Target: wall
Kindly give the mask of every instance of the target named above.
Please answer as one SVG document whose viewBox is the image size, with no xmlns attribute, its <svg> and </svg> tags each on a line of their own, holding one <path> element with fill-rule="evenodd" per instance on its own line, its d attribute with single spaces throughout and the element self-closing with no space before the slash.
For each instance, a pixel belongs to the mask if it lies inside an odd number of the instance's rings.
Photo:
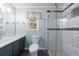
<svg viewBox="0 0 79 59">
<path fill-rule="evenodd" d="M 56 31 L 54 30 L 47 30 L 47 46 L 49 47 L 47 47 L 50 54 L 52 55 L 56 55 L 56 44 L 57 46 L 56 41 Z M 50 12 L 50 14 L 49 14 L 47 22 L 48 24 L 47 23 L 47 28 L 56 28 L 56 13 Z"/>
<path fill-rule="evenodd" d="M 61 32 L 63 33 L 62 46 L 62 51 L 63 53 L 61 54 L 65 55 L 74 56 L 79 56 L 79 30 L 75 30 L 77 29 L 73 30 L 68 30 Z M 71 15 L 71 10 L 76 7 L 79 6 L 79 4 L 75 4 L 73 5 L 65 11 L 63 13 L 63 17 L 67 19 L 67 22 L 65 22 L 64 27 L 65 28 L 79 28 L 79 16 L 72 18 Z"/>
<path fill-rule="evenodd" d="M 71 10 L 74 8 L 79 6 L 79 4 L 75 4 L 73 5 L 66 10 L 62 13 L 57 13 L 57 18 L 55 18 L 55 15 L 53 12 L 51 13 L 49 18 L 51 18 L 47 21 L 49 21 L 48 24 L 48 28 L 64 28 L 62 29 L 66 28 L 68 30 L 49 30 L 48 33 L 48 49 L 50 53 L 50 55 L 59 56 L 79 56 L 79 16 L 72 18 L 71 15 Z M 75 30 L 73 30 L 74 27 Z M 52 15 L 53 13 L 54 15 Z M 61 22 L 60 20 L 61 18 Z M 72 30 L 69 30 L 70 29 Z"/>
<path fill-rule="evenodd" d="M 16 22 L 19 22 L 19 24 L 16 23 L 16 33 L 25 33 L 26 35 L 26 39 L 25 43 L 27 50 L 28 48 L 32 42 L 31 41 L 31 36 L 34 35 L 39 35 L 40 37 L 39 45 L 40 49 L 46 48 L 46 28 L 47 30 L 46 25 L 47 16 L 46 9 L 40 8 L 36 7 L 38 8 L 16 8 Z M 27 22 L 28 18 L 27 17 L 26 12 L 30 12 L 31 11 L 35 12 L 33 11 L 38 12 L 40 12 L 41 16 L 41 19 L 39 19 L 39 25 L 40 23 L 39 27 L 39 31 L 35 31 L 33 32 L 28 30 L 27 26 Z M 23 24 L 24 21 L 25 24 Z"/>
<path fill-rule="evenodd" d="M 57 56 L 58 55 L 59 56 L 60 55 L 61 57 L 62 53 L 62 31 L 60 30 L 47 30 L 47 39 L 48 45 L 47 43 L 48 47 L 46 48 L 48 48 L 50 55 Z M 61 28 L 59 19 L 61 19 L 62 14 L 60 13 L 51 12 L 49 15 L 48 23 L 48 27 L 47 28 L 55 29 L 60 28 Z"/>
<path fill-rule="evenodd" d="M 64 28 L 62 29 L 66 28 L 68 30 L 52 30 L 48 31 L 48 49 L 50 53 L 50 55 L 59 56 L 79 56 L 79 16 L 72 18 L 71 15 L 71 10 L 74 8 L 79 6 L 79 4 L 75 4 L 73 5 L 66 10 L 62 13 L 57 13 L 57 18 L 54 17 L 56 16 L 54 16 L 56 14 L 53 13 L 51 13 L 50 15 L 50 19 L 47 21 L 49 21 L 48 24 L 49 22 L 48 26 L 49 24 L 48 28 Z M 54 15 L 51 15 L 53 14 L 54 14 Z M 61 22 L 60 20 L 61 18 Z M 69 30 L 70 29 L 72 30 Z"/>
<path fill-rule="evenodd" d="M 12 13 L 8 13 L 8 12 L 5 13 L 5 15 L 6 16 L 5 19 L 6 21 L 5 21 L 5 30 L 4 31 L 0 31 L 0 34 L 2 37 L 3 35 L 15 34 L 15 33 L 25 33 L 26 34 L 26 41 L 25 41 L 25 45 L 26 45 L 27 50 L 32 42 L 31 42 L 31 37 L 32 35 L 39 35 L 40 36 L 40 41 L 39 42 L 40 49 L 46 48 L 46 43 L 47 43 L 46 41 L 48 40 L 46 40 L 46 29 L 47 29 L 47 26 L 46 25 L 47 23 L 46 22 L 47 21 L 47 10 L 50 9 L 50 8 L 48 8 L 48 7 L 51 7 L 51 6 L 47 6 L 47 9 L 46 6 L 45 7 L 43 6 L 43 7 L 42 6 L 37 6 L 34 8 L 33 6 L 32 8 L 16 8 L 12 6 L 11 4 L 7 4 L 8 7 L 11 8 L 12 11 Z M 29 20 L 27 18 L 26 12 L 28 12 L 28 11 L 35 11 L 35 12 L 40 12 L 41 13 L 41 19 L 39 20 L 40 25 L 39 25 L 39 31 L 34 31 L 34 32 L 29 31 L 27 27 L 27 20 Z M 16 16 L 15 16 L 15 12 L 16 12 Z M 40 7 L 40 8 L 37 8 Z M 52 8 L 51 8 L 52 9 Z"/>
</svg>

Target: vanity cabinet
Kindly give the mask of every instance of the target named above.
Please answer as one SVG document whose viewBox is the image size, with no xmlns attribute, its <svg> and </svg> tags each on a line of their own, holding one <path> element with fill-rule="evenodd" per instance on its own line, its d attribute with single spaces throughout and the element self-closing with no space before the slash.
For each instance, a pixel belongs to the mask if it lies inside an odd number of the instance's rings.
<svg viewBox="0 0 79 59">
<path fill-rule="evenodd" d="M 24 49 L 25 45 L 25 37 L 21 38 L 18 40 L 14 42 L 12 46 L 13 46 L 13 56 L 17 56 L 21 54 Z"/>
<path fill-rule="evenodd" d="M 1 48 L 0 49 L 0 56 L 19 56 L 22 52 L 24 50 L 25 44 L 25 37 L 23 37 L 19 39 L 5 46 Z"/>
<path fill-rule="evenodd" d="M 22 54 L 23 49 L 24 51 L 25 43 L 25 37 L 24 37 L 20 39 L 20 48 Z"/>
<path fill-rule="evenodd" d="M 13 56 L 15 56 L 19 55 L 21 50 L 20 49 L 20 40 L 16 40 L 18 41 L 13 42 L 12 48 L 13 48 L 12 52 L 13 50 Z"/>
<path fill-rule="evenodd" d="M 0 56 L 12 56 L 12 44 L 10 44 L 1 48 L 0 49 Z"/>
</svg>

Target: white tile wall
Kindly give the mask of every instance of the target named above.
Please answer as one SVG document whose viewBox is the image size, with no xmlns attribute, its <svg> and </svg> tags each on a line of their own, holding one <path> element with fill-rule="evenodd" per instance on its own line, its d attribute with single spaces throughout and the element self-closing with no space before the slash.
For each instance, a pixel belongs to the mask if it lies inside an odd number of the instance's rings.
<svg viewBox="0 0 79 59">
<path fill-rule="evenodd" d="M 60 30 L 56 32 L 55 31 L 49 31 L 49 50 L 50 50 L 51 54 L 53 53 L 55 55 L 55 53 L 57 53 L 57 55 L 79 56 L 79 31 L 76 31 L 76 30 L 75 31 L 72 31 L 72 30 L 63 30 L 63 31 L 61 31 Z M 59 19 L 61 19 L 61 18 L 66 18 L 67 19 L 67 22 L 65 22 L 65 24 L 63 24 L 63 26 L 60 26 L 60 28 L 79 28 L 79 16 L 78 17 L 71 18 L 71 10 L 77 6 L 79 6 L 79 4 L 75 4 L 68 9 L 65 12 L 62 13 L 62 15 L 60 16 L 60 14 L 58 14 L 57 23 L 59 29 L 59 24 L 60 22 L 59 22 Z M 50 23 L 50 26 L 49 27 L 55 28 L 55 23 L 52 22 L 56 22 L 55 20 L 53 20 L 49 22 Z M 57 45 L 57 49 L 56 49 L 56 45 Z M 58 33 L 56 34 L 56 33 Z M 58 39 L 56 40 L 56 39 Z M 56 41 L 58 41 L 56 42 Z M 62 17 L 61 17 L 62 16 Z M 53 19 L 53 18 L 52 19 Z M 53 24 L 54 24 L 54 25 Z M 57 36 L 56 35 L 57 35 Z"/>
<path fill-rule="evenodd" d="M 56 18 L 55 20 L 56 16 L 55 13 L 51 13 L 53 14 L 50 14 L 48 21 L 48 28 L 56 28 Z"/>
<path fill-rule="evenodd" d="M 64 53 L 65 55 L 65 53 L 70 56 L 79 56 L 79 31 L 74 30 L 76 31 L 72 31 L 66 30 L 68 31 L 63 31 L 63 35 L 62 44 L 62 53 Z M 65 17 L 69 20 L 69 24 L 67 21 L 66 25 L 67 24 L 66 28 L 79 28 L 79 16 L 77 17 L 71 18 L 71 14 L 67 13 L 69 14 L 66 13 L 68 11 L 63 12 L 65 13 L 67 14 L 63 17 Z M 70 6 L 70 10 L 71 10 L 77 6 L 79 6 L 79 4 L 74 4 L 71 8 Z M 63 15 L 64 15 L 64 14 L 63 13 Z"/>
<path fill-rule="evenodd" d="M 49 35 L 48 39 L 49 37 L 49 48 L 52 49 L 56 49 L 56 31 L 49 31 L 48 37 Z"/>
<path fill-rule="evenodd" d="M 69 25 L 72 29 L 72 27 L 76 28 L 79 27 L 79 16 L 75 17 L 70 20 L 70 23 Z"/>
<path fill-rule="evenodd" d="M 64 51 L 69 55 L 74 55 L 72 56 L 77 55 L 79 56 L 79 38 L 78 34 L 79 36 L 79 31 L 64 31 L 63 34 L 62 46 Z M 71 52 L 72 50 L 72 54 Z"/>
<path fill-rule="evenodd" d="M 50 52 L 51 55 L 56 55 L 56 31 L 54 31 L 50 30 L 49 32 L 48 30 L 48 48 Z"/>
<path fill-rule="evenodd" d="M 60 56 L 62 55 L 62 31 L 57 31 L 57 55 Z M 61 32 L 61 36 L 60 34 Z"/>
</svg>

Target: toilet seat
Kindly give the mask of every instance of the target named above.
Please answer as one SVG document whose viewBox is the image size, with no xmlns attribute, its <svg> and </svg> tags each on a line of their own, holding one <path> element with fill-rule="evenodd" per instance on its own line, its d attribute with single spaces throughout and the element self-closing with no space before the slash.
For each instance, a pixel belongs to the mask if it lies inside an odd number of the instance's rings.
<svg viewBox="0 0 79 59">
<path fill-rule="evenodd" d="M 37 51 L 39 47 L 38 44 L 31 44 L 29 48 L 29 51 L 32 52 Z"/>
</svg>

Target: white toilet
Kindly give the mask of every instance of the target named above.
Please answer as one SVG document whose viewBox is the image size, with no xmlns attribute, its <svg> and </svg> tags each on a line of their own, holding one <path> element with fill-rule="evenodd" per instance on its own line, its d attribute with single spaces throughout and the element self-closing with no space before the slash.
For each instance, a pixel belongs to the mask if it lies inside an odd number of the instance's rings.
<svg viewBox="0 0 79 59">
<path fill-rule="evenodd" d="M 37 56 L 38 54 L 39 45 L 38 44 L 40 37 L 38 36 L 32 36 L 31 39 L 32 39 L 32 43 L 29 48 L 29 52 L 31 55 L 32 56 Z"/>
</svg>

